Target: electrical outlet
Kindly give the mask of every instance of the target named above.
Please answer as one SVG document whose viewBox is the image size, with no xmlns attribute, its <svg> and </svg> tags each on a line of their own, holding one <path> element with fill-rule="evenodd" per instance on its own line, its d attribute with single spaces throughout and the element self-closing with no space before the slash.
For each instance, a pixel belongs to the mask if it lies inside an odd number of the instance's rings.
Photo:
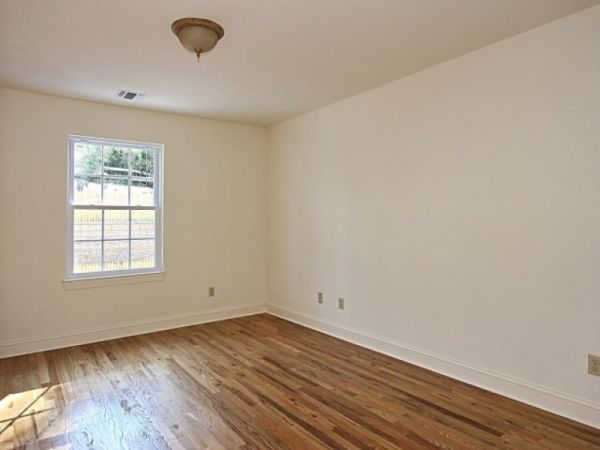
<svg viewBox="0 0 600 450">
<path fill-rule="evenodd" d="M 592 375 L 600 376 L 600 356 L 589 354 L 588 355 L 588 373 Z"/>
<path fill-rule="evenodd" d="M 344 298 L 338 298 L 338 307 L 340 310 L 344 310 L 345 305 Z"/>
<path fill-rule="evenodd" d="M 322 304 L 323 302 L 323 294 L 322 292 L 318 292 L 318 294 L 317 299 L 319 304 Z"/>
<path fill-rule="evenodd" d="M 208 296 L 210 297 L 214 297 L 215 295 L 215 287 L 211 286 L 210 288 L 209 286 L 208 292 Z"/>
</svg>

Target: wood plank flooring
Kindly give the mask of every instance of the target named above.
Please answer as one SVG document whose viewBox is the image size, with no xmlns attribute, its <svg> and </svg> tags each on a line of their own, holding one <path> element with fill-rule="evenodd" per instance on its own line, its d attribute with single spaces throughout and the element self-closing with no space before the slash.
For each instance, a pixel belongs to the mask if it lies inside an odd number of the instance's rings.
<svg viewBox="0 0 600 450">
<path fill-rule="evenodd" d="M 417 367 L 267 315 L 259 315 L 0 360 L 0 448 L 71 449 L 252 449 L 488 449 L 600 449 L 600 431 Z"/>
</svg>

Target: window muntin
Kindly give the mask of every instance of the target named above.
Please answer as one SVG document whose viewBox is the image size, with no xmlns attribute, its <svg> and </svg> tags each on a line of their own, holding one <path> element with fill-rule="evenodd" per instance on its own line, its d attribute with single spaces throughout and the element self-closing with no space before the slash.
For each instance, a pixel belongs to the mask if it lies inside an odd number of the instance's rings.
<svg viewBox="0 0 600 450">
<path fill-rule="evenodd" d="M 90 278 L 161 271 L 162 267 L 162 186 L 161 181 L 162 145 L 100 139 L 75 136 L 69 136 L 68 224 L 67 279 Z"/>
</svg>

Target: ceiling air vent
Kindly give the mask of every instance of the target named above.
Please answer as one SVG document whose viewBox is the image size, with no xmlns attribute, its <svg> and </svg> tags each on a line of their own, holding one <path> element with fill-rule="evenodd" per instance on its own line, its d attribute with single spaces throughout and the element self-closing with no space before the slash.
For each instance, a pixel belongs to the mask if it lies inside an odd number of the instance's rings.
<svg viewBox="0 0 600 450">
<path fill-rule="evenodd" d="M 120 90 L 116 92 L 116 97 L 131 101 L 139 98 L 145 95 L 146 94 L 138 93 L 126 90 Z"/>
</svg>

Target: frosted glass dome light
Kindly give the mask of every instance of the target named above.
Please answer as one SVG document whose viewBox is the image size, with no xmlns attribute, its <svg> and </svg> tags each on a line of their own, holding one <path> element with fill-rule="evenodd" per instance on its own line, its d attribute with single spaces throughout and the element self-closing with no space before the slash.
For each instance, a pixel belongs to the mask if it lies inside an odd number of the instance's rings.
<svg viewBox="0 0 600 450">
<path fill-rule="evenodd" d="M 185 49 L 196 54 L 198 59 L 202 53 L 206 53 L 215 47 L 216 43 L 224 36 L 224 30 L 220 25 L 208 19 L 194 18 L 183 18 L 173 22 L 171 27 L 172 31 L 178 38 Z"/>
</svg>

